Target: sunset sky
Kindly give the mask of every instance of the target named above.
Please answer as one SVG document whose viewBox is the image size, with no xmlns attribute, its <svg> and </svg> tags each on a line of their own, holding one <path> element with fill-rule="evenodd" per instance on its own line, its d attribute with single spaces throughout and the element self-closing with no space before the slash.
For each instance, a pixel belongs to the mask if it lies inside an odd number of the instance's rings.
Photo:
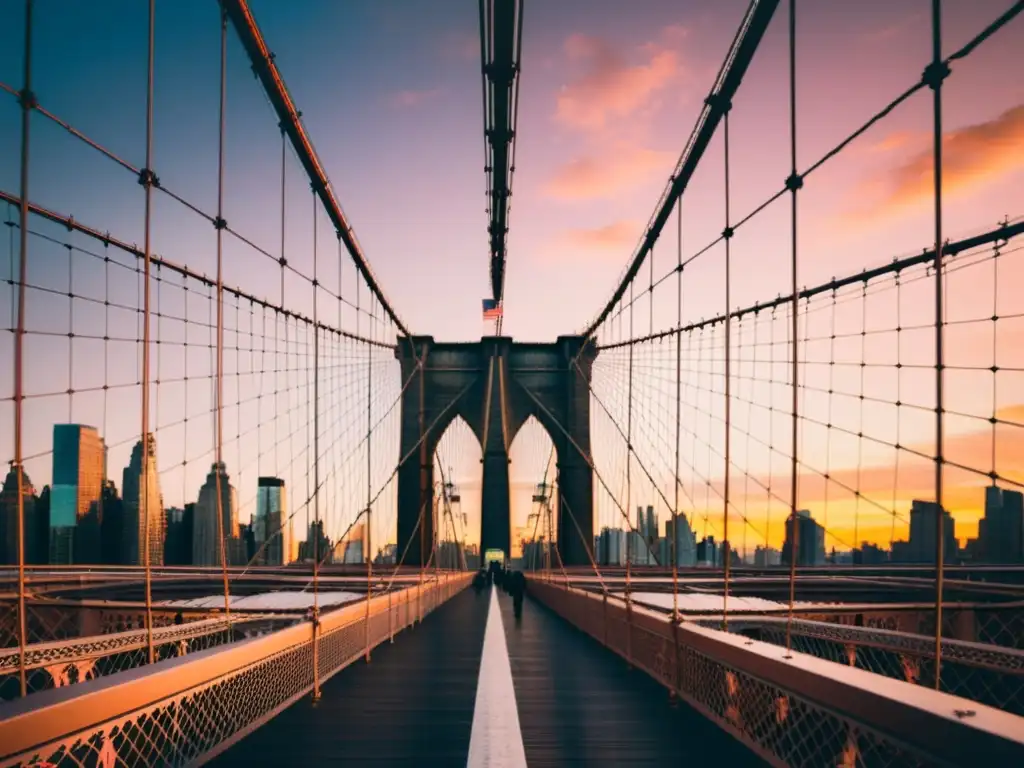
<svg viewBox="0 0 1024 768">
<path fill-rule="evenodd" d="M 709 91 L 747 4 L 741 0 L 566 0 L 555 3 L 527 2 L 503 330 L 518 340 L 546 340 L 582 329 L 609 297 L 632 253 Z M 480 300 L 488 291 L 478 19 L 474 1 L 307 0 L 298 4 L 251 0 L 251 6 L 347 214 L 385 292 L 411 330 L 445 340 L 473 340 L 493 329 L 480 321 Z M 800 284 L 811 285 L 920 251 L 931 244 L 931 92 L 922 90 L 809 178 L 800 194 Z M 928 2 L 798 3 L 798 167 L 807 167 L 919 78 L 931 55 Z M 99 4 L 37 4 L 33 88 L 43 106 L 137 167 L 145 164 L 146 2 L 110 0 Z M 1018 53 L 1024 45 L 1024 19 L 1017 18 L 963 61 L 956 63 L 944 89 L 945 233 L 956 240 L 1024 215 L 1024 89 Z M 216 210 L 219 19 L 214 0 L 157 1 L 154 166 L 163 184 L 208 212 Z M 966 374 L 949 378 L 947 408 L 1024 424 L 1024 264 L 1012 255 L 1001 263 L 998 282 L 983 264 L 950 281 L 950 312 L 990 317 L 996 285 L 999 328 L 951 332 L 950 355 L 975 367 L 1001 366 L 997 389 Z M 276 120 L 233 32 L 229 30 L 225 217 L 232 227 L 276 256 L 280 249 L 280 140 Z M 779 190 L 789 172 L 787 6 L 783 2 L 743 83 L 730 118 L 731 208 L 734 221 Z M 30 199 L 129 242 L 142 243 L 142 193 L 133 176 L 40 117 L 33 117 Z M 789 288 L 789 202 L 784 198 L 740 229 L 733 240 L 733 308 L 772 298 Z M 713 241 L 724 227 L 723 145 L 718 135 L 682 200 L 684 258 Z M 215 272 L 214 229 L 175 203 L 158 195 L 154 217 L 154 251 L 209 275 Z M 683 323 L 723 312 L 723 250 L 717 246 L 686 268 Z M 296 162 L 289 158 L 287 245 L 290 262 L 311 275 L 312 203 Z M 225 282 L 278 301 L 281 277 L 277 263 L 231 241 L 225 248 Z M 946 0 L 943 50 L 958 49 L 1012 4 L 1009 0 Z M 67 340 L 29 337 L 26 392 L 61 390 L 67 377 Z M 892 476 L 882 452 L 858 459 L 856 443 L 833 437 L 831 472 L 877 467 L 850 482 L 892 499 Z M 0 190 L 18 194 L 20 110 L 14 97 L 0 92 Z M 22 87 L 23 4 L 9 1 L 0 30 L 0 83 Z M 991 426 L 950 420 L 950 449 L 972 466 L 988 472 Z M 676 321 L 675 281 L 636 306 L 636 336 L 670 327 Z M 27 412 L 26 454 L 47 450 L 52 424 L 67 417 L 66 397 Z M 63 249 L 33 244 L 29 281 L 58 287 L 68 277 Z M 950 502 L 965 522 L 958 535 L 971 535 L 979 513 L 977 479 L 951 479 Z M 1024 482 L 1022 429 L 1000 426 L 1000 473 Z M 29 326 L 68 328 L 67 301 L 49 294 L 28 305 Z M 900 442 L 933 453 L 933 419 L 900 414 Z M 902 463 L 900 505 L 932 492 L 927 467 Z M 334 234 L 321 214 L 319 232 L 322 281 L 333 286 L 339 279 Z M 900 322 L 928 322 L 930 280 L 903 295 Z M 210 461 L 205 458 L 169 484 L 168 505 L 196 492 Z M 677 262 L 674 219 L 654 253 L 656 280 Z M 111 416 L 108 443 L 138 432 L 137 404 Z M 288 276 L 285 305 L 311 315 L 311 291 Z M 620 354 L 599 363 L 595 386 L 620 387 Z M 830 527 L 847 539 L 852 511 L 833 495 Z M 0 442 L 11 446 L 10 380 L 3 380 Z M 928 365 L 932 341 L 905 333 L 901 345 Z M 888 542 L 887 517 L 865 517 L 858 532 Z M 865 411 L 866 432 L 891 427 L 891 414 Z M 37 487 L 49 481 L 49 461 L 41 458 L 27 468 Z M 182 456 L 181 437 L 169 433 L 157 449 L 165 456 Z M 753 476 L 768 472 L 767 459 L 735 455 Z M 353 329 L 356 312 L 331 307 L 328 320 Z M 341 266 L 342 293 L 355 301 L 353 265 Z M 882 298 L 871 314 L 893 329 L 892 303 Z M 807 410 L 828 421 L 829 403 L 808 393 Z M 801 482 L 817 515 L 823 493 L 810 479 Z M 866 382 L 879 399 L 896 400 L 892 383 Z M 927 406 L 933 384 L 903 381 Z M 118 485 L 130 444 L 110 459 Z M 97 424 L 95 405 L 81 405 L 75 419 Z M 74 372 L 85 371 L 90 353 L 75 352 Z M 0 316 L 10 317 L 11 292 L 0 294 Z M 669 365 L 662 351 L 645 353 L 650 365 Z M 10 334 L 3 335 L 0 359 L 12 359 Z M 8 276 L 8 242 L 0 242 L 0 266 Z M 719 446 L 720 435 L 703 426 L 705 445 Z M 864 352 L 886 357 L 892 338 Z M 247 417 L 239 413 L 226 433 L 236 435 Z M 827 361 L 829 349 L 813 347 L 807 356 Z M 480 483 L 467 460 L 464 484 Z M 605 470 L 620 484 L 621 460 Z M 742 398 L 773 397 L 741 386 Z M 857 312 L 838 322 L 858 325 Z M 767 378 L 767 367 L 744 375 Z M 655 458 L 654 438 L 643 450 Z"/>
</svg>

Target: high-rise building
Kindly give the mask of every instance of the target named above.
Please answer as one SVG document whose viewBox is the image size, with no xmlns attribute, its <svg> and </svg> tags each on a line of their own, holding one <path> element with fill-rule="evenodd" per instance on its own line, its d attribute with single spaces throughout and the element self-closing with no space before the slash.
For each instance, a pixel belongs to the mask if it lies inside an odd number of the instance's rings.
<svg viewBox="0 0 1024 768">
<path fill-rule="evenodd" d="M 685 513 L 679 512 L 674 519 L 666 519 L 666 538 L 670 542 L 675 538 L 676 565 L 687 567 L 695 566 L 697 561 L 696 538 Z"/>
<path fill-rule="evenodd" d="M 274 477 L 259 477 L 256 514 L 253 520 L 253 531 L 259 564 L 275 566 L 287 565 L 292 559 L 292 549 L 293 529 L 287 511 L 285 483 L 282 479 Z"/>
<path fill-rule="evenodd" d="M 183 508 L 170 508 L 166 509 L 167 529 L 164 551 L 164 565 L 192 565 L 193 524 L 195 507 L 195 503 L 189 503 Z"/>
<path fill-rule="evenodd" d="M 230 564 L 233 546 L 228 541 L 237 538 L 238 528 L 236 490 L 230 483 L 225 464 L 214 462 L 200 491 L 194 511 L 192 549 L 192 564 L 199 566 L 221 565 L 221 545 L 218 536 L 218 505 L 224 540 L 224 548 Z M 220 495 L 218 504 L 218 483 L 220 488 Z"/>
<path fill-rule="evenodd" d="M 757 545 L 754 553 L 754 563 L 755 567 L 769 567 L 781 565 L 781 552 L 774 548 Z"/>
<path fill-rule="evenodd" d="M 721 545 L 716 542 L 713 536 L 705 536 L 697 545 L 697 565 L 714 566 L 719 565 Z"/>
<path fill-rule="evenodd" d="M 34 505 L 35 527 L 31 561 L 34 564 L 44 565 L 49 563 L 50 539 L 50 508 L 51 490 L 50 485 L 45 485 Z"/>
<path fill-rule="evenodd" d="M 598 552 L 597 556 L 601 565 L 623 565 L 626 559 L 627 535 L 622 529 L 604 527 L 599 535 Z"/>
<path fill-rule="evenodd" d="M 0 564 L 19 564 L 18 493 L 19 467 L 12 462 L 0 493 Z M 34 547 L 36 536 L 35 492 L 30 479 L 24 469 L 20 468 L 24 546 L 23 555 L 26 563 L 33 563 Z"/>
<path fill-rule="evenodd" d="M 159 475 L 157 470 L 155 440 L 151 432 L 147 435 L 145 457 L 142 439 L 135 444 L 128 466 L 124 469 L 122 486 L 124 517 L 123 539 L 126 562 L 131 565 L 145 565 L 145 544 L 148 535 L 149 564 L 154 565 L 164 565 L 164 541 L 166 524 L 162 498 L 159 487 Z"/>
<path fill-rule="evenodd" d="M 353 526 L 344 538 L 335 545 L 332 562 L 346 564 L 358 564 L 364 562 L 366 527 L 362 522 Z"/>
<path fill-rule="evenodd" d="M 324 533 L 324 525 L 322 520 L 310 522 L 306 540 L 299 544 L 299 559 L 304 562 L 312 562 L 315 558 L 321 563 L 332 563 L 332 544 L 330 540 Z"/>
<path fill-rule="evenodd" d="M 984 517 L 979 523 L 979 546 L 983 559 L 988 562 L 999 563 L 1024 563 L 1024 493 L 991 486 L 986 488 Z"/>
<path fill-rule="evenodd" d="M 108 480 L 105 484 L 101 497 L 102 512 L 100 521 L 101 561 L 107 564 L 122 565 L 128 563 L 124 549 L 124 504 L 113 481 Z"/>
<path fill-rule="evenodd" d="M 77 424 L 55 424 L 53 432 L 53 465 L 50 501 L 50 563 L 55 564 L 68 564 L 87 561 L 90 554 L 98 557 L 98 553 L 82 553 L 77 558 L 74 551 L 75 529 L 79 523 L 100 500 L 106 474 L 106 448 L 95 427 Z"/>
<path fill-rule="evenodd" d="M 936 563 L 936 554 L 938 525 L 936 512 L 939 508 L 936 502 L 917 500 L 913 500 L 910 512 L 910 535 L 906 555 L 907 561 L 918 563 Z M 955 521 L 947 510 L 942 511 L 944 535 L 944 562 L 950 562 L 956 555 L 958 549 L 955 534 Z M 894 561 L 896 553 L 894 547 Z"/>
<path fill-rule="evenodd" d="M 641 506 L 637 506 L 635 533 L 631 534 L 630 539 L 632 543 L 631 552 L 631 561 L 637 565 L 654 565 L 658 557 L 658 520 L 653 507 L 649 505 L 646 510 Z"/>
<path fill-rule="evenodd" d="M 798 525 L 796 532 L 798 539 L 798 549 L 796 559 L 797 565 L 806 566 L 822 565 L 826 562 L 825 547 L 825 532 L 823 527 L 814 520 L 809 510 L 798 510 L 795 514 L 788 517 L 786 523 L 786 533 L 781 555 L 781 563 L 789 565 L 792 561 L 794 522 Z"/>
</svg>

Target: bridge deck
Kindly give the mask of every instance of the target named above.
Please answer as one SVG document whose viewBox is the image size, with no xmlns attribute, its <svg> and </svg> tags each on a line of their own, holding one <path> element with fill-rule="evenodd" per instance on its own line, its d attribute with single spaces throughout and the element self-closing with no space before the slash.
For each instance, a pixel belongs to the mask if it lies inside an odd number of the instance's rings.
<svg viewBox="0 0 1024 768">
<path fill-rule="evenodd" d="M 304 699 L 219 757 L 213 765 L 317 765 L 344 762 L 356 765 L 467 765 L 472 738 L 475 753 L 504 750 L 491 731 L 489 747 L 479 733 L 482 708 L 488 707 L 503 723 L 504 730 L 515 731 L 510 698 L 493 697 L 496 666 L 510 667 L 520 733 L 504 734 L 522 742 L 528 766 L 597 765 L 662 765 L 715 760 L 734 766 L 762 764 L 736 742 L 684 705 L 670 706 L 666 691 L 641 672 L 628 670 L 622 660 L 545 609 L 527 600 L 520 621 L 514 619 L 511 600 L 502 593 L 497 601 L 469 590 L 430 614 L 421 626 L 396 637 L 394 644 L 378 647 L 370 664 L 357 663 L 325 684 L 319 705 Z M 499 614 L 505 644 L 488 641 L 484 660 L 485 630 L 492 601 Z M 479 764 L 518 765 L 508 754 L 497 754 Z M 491 706 L 482 700 L 483 677 L 490 677 Z M 507 649 L 507 661 L 495 658 Z M 489 672 L 481 677 L 481 663 Z"/>
</svg>

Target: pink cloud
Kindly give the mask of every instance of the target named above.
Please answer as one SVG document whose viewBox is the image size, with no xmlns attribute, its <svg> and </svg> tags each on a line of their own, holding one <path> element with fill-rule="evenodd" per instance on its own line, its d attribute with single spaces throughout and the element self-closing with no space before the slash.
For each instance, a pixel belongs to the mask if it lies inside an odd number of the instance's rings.
<svg viewBox="0 0 1024 768">
<path fill-rule="evenodd" d="M 652 98 L 674 80 L 682 70 L 680 56 L 676 50 L 657 44 L 643 46 L 646 62 L 630 65 L 607 41 L 580 34 L 572 34 L 564 43 L 565 54 L 571 64 L 580 65 L 585 70 L 582 76 L 563 87 L 557 98 L 555 119 L 566 127 L 590 131 L 603 129 L 610 119 L 627 117 L 647 105 Z"/>
<path fill-rule="evenodd" d="M 565 244 L 578 249 L 597 250 L 606 250 L 613 249 L 617 251 L 624 247 L 634 245 L 643 227 L 643 223 L 632 220 L 620 220 L 607 225 L 595 228 L 587 228 L 571 229 L 562 233 L 562 239 Z"/>
<path fill-rule="evenodd" d="M 1024 103 L 1008 110 L 992 120 L 947 133 L 943 136 L 943 189 L 946 194 L 964 193 L 1024 168 Z M 932 148 L 928 146 L 916 152 L 905 162 L 868 177 L 859 186 L 854 199 L 866 201 L 859 209 L 851 212 L 852 218 L 861 220 L 889 214 L 931 199 L 934 182 Z"/>
<path fill-rule="evenodd" d="M 670 170 L 675 159 L 674 153 L 637 147 L 619 146 L 596 156 L 591 155 L 577 157 L 558 169 L 545 188 L 545 193 L 551 197 L 566 200 L 573 200 L 611 197 L 622 190 L 643 182 L 652 177 Z"/>
<path fill-rule="evenodd" d="M 389 97 L 388 102 L 393 108 L 412 108 L 434 98 L 440 93 L 439 89 L 428 89 L 424 90 L 403 90 L 393 94 Z"/>
</svg>

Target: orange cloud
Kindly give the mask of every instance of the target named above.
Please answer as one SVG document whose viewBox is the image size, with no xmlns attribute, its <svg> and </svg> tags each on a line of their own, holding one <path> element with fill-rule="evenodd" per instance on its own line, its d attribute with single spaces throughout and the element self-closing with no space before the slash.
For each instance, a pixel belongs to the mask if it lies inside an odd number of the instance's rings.
<svg viewBox="0 0 1024 768">
<path fill-rule="evenodd" d="M 390 105 L 395 108 L 411 108 L 419 105 L 437 96 L 441 92 L 437 89 L 427 89 L 425 90 L 403 90 L 393 94 L 388 100 Z"/>
<path fill-rule="evenodd" d="M 914 499 L 930 500 L 935 498 L 935 462 L 903 451 L 897 462 L 856 467 L 829 467 L 829 481 L 821 474 L 825 469 L 825 458 L 803 457 L 814 470 L 803 468 L 798 477 L 799 507 L 807 509 L 825 526 L 827 514 L 828 545 L 842 548 L 865 540 L 888 546 L 891 537 L 906 539 L 910 505 Z M 957 521 L 956 534 L 961 541 L 977 535 L 977 523 L 984 513 L 984 488 L 992 483 L 985 473 L 989 472 L 994 438 L 996 471 L 1008 481 L 1004 486 L 1018 490 L 1024 481 L 1024 428 L 1001 424 L 991 428 L 947 436 L 943 443 L 946 460 L 977 471 L 968 471 L 947 464 L 944 471 L 943 503 Z M 788 474 L 752 475 L 750 482 L 739 472 L 733 474 L 730 508 L 742 514 L 744 509 L 756 531 L 748 532 L 750 536 L 764 535 L 766 507 L 770 513 L 770 545 L 781 546 L 788 506 L 778 498 L 769 500 L 763 486 L 770 483 L 774 493 L 785 499 L 789 486 Z M 712 480 L 711 507 L 703 509 L 703 482 L 684 481 L 697 505 L 687 513 L 700 522 L 707 516 L 717 536 L 721 536 L 723 481 L 719 478 Z M 1024 403 L 999 409 L 997 418 L 1019 424 L 1024 416 Z M 935 451 L 932 442 L 908 446 L 929 457 Z M 742 517 L 733 518 L 732 511 L 729 518 L 742 527 Z M 846 488 L 860 491 L 860 500 Z M 892 511 L 895 504 L 896 520 L 893 526 Z"/>
<path fill-rule="evenodd" d="M 888 135 L 880 141 L 870 146 L 868 151 L 875 152 L 886 152 L 906 148 L 912 145 L 920 145 L 921 142 L 928 139 L 928 135 L 923 133 L 910 131 L 900 131 Z"/>
<path fill-rule="evenodd" d="M 1024 168 L 1024 105 L 1017 105 L 992 120 L 947 133 L 943 138 L 943 189 L 946 194 L 964 194 L 983 184 Z M 854 218 L 869 218 L 890 213 L 931 199 L 934 183 L 932 149 L 928 147 L 918 152 L 903 164 L 868 179 L 859 186 L 856 198 L 868 201 L 863 207 L 853 212 Z"/>
<path fill-rule="evenodd" d="M 563 241 L 570 246 L 582 249 L 618 249 L 635 244 L 643 225 L 639 222 L 631 220 L 621 220 L 602 227 L 566 230 L 562 236 Z"/>
<path fill-rule="evenodd" d="M 589 156 L 579 157 L 560 167 L 546 186 L 545 193 L 551 197 L 567 200 L 574 200 L 612 197 L 621 190 L 643 182 L 652 176 L 668 172 L 676 158 L 673 153 L 623 145 L 602 154 L 600 158 Z"/>
<path fill-rule="evenodd" d="M 646 106 L 654 95 L 673 81 L 681 71 L 680 57 L 676 51 L 658 44 L 649 44 L 643 47 L 647 61 L 641 64 L 631 65 L 606 41 L 581 34 L 573 34 L 565 42 L 564 47 L 569 63 L 583 66 L 584 75 L 563 87 L 557 98 L 555 119 L 564 126 L 588 131 L 601 130 L 609 119 L 626 117 Z M 678 27 L 672 27 L 673 33 L 678 40 Z"/>
</svg>

